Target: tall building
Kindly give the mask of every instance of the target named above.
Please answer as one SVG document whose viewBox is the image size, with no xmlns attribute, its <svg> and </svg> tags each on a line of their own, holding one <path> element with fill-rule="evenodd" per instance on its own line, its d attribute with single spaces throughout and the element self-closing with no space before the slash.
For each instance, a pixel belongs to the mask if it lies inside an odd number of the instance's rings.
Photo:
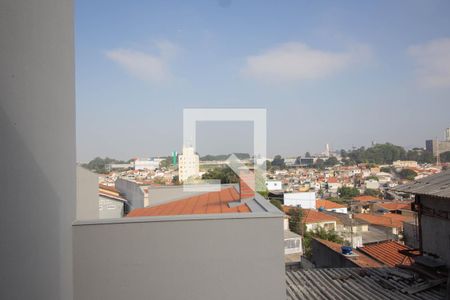
<svg viewBox="0 0 450 300">
<path fill-rule="evenodd" d="M 442 153 L 450 151 L 450 128 L 445 129 L 445 140 L 443 141 L 438 141 L 437 139 L 433 140 L 426 140 L 426 149 L 428 152 L 432 152 L 435 157 L 438 153 Z"/>
<path fill-rule="evenodd" d="M 183 154 L 179 156 L 179 180 L 182 182 L 186 181 L 189 178 L 198 177 L 199 175 L 199 157 L 195 152 L 193 147 L 183 147 Z"/>
</svg>

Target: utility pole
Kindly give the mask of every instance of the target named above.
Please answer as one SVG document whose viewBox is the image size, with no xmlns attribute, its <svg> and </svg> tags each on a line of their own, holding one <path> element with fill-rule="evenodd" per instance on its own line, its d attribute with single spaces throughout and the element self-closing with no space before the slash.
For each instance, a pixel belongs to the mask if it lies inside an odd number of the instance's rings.
<svg viewBox="0 0 450 300">
<path fill-rule="evenodd" d="M 439 144 L 438 138 L 436 138 L 436 155 L 437 153 L 436 164 L 438 168 L 440 165 L 440 159 Z"/>
</svg>

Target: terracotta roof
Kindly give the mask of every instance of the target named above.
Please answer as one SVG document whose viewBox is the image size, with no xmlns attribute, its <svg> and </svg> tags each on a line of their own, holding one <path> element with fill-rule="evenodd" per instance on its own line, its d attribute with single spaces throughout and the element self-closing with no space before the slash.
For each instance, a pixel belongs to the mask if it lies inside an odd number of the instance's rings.
<svg viewBox="0 0 450 300">
<path fill-rule="evenodd" d="M 302 209 L 303 215 L 302 219 L 302 223 L 307 224 L 311 224 L 324 222 L 331 221 L 338 221 L 338 219 L 325 213 L 310 209 Z"/>
<path fill-rule="evenodd" d="M 393 267 L 397 265 L 411 265 L 413 261 L 408 257 L 398 252 L 400 250 L 404 250 L 411 249 L 406 246 L 397 242 L 393 241 L 387 241 L 378 243 L 363 245 L 365 246 L 357 249 L 361 251 L 380 262 L 388 266 Z"/>
<path fill-rule="evenodd" d="M 246 204 L 242 204 L 234 207 L 229 207 L 228 203 L 239 200 L 239 193 L 232 187 L 230 187 L 217 192 L 211 192 L 198 195 L 151 207 L 134 209 L 126 217 L 155 216 L 181 215 L 200 214 L 232 213 L 252 212 Z"/>
<path fill-rule="evenodd" d="M 400 203 L 389 202 L 385 203 L 379 203 L 376 205 L 387 210 L 411 210 L 411 203 Z"/>
<path fill-rule="evenodd" d="M 100 183 L 98 194 L 101 196 L 107 197 L 113 199 L 121 201 L 128 201 L 120 195 L 119 191 L 114 188 L 114 187 L 101 184 Z"/>
<path fill-rule="evenodd" d="M 328 183 L 338 183 L 338 179 L 334 177 L 329 177 L 327 180 Z"/>
<path fill-rule="evenodd" d="M 355 202 L 356 201 L 366 202 L 371 201 L 378 201 L 382 200 L 378 198 L 373 196 L 369 196 L 363 195 L 365 196 L 359 196 L 352 198 Z"/>
<path fill-rule="evenodd" d="M 341 249 L 342 245 L 331 241 L 319 239 L 320 238 L 316 238 L 314 239 L 331 249 L 340 254 L 357 265 L 358 266 L 362 268 L 370 268 L 383 267 L 380 263 L 373 259 L 363 253 L 353 249 L 352 253 L 356 254 L 352 256 L 348 256 L 343 254 Z"/>
<path fill-rule="evenodd" d="M 400 228 L 402 227 L 402 223 L 403 221 L 413 219 L 410 217 L 408 217 L 401 215 L 389 213 L 387 214 L 380 215 L 364 214 L 355 214 L 354 216 L 355 218 L 363 220 L 369 223 L 369 224 L 395 228 Z"/>
<path fill-rule="evenodd" d="M 318 209 L 322 207 L 327 210 L 328 209 L 333 209 L 346 208 L 347 206 L 340 204 L 337 203 L 329 200 L 316 200 L 316 209 Z"/>
</svg>

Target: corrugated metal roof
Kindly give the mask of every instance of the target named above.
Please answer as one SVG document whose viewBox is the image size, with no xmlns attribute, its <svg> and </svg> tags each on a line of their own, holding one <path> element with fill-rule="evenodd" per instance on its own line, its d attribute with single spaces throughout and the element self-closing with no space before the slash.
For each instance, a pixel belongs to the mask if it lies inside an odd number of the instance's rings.
<svg viewBox="0 0 450 300">
<path fill-rule="evenodd" d="M 427 195 L 446 198 L 450 198 L 450 170 L 449 170 L 417 180 L 414 183 L 396 186 L 390 190 L 394 190 L 393 191 L 409 193 L 423 195 Z"/>
<path fill-rule="evenodd" d="M 287 295 L 287 299 L 340 299 L 351 300 L 382 299 L 391 299 L 408 300 L 412 299 L 421 300 L 426 300 L 443 299 L 444 295 L 443 292 L 436 288 L 421 292 L 411 295 L 402 293 L 401 289 L 415 286 L 419 282 L 403 280 L 401 278 L 393 276 L 386 276 L 390 270 L 395 270 L 395 272 L 405 272 L 399 269 L 393 268 L 361 269 L 359 268 L 333 268 L 329 269 L 290 270 L 286 271 Z M 389 285 L 393 289 L 388 289 Z"/>
</svg>

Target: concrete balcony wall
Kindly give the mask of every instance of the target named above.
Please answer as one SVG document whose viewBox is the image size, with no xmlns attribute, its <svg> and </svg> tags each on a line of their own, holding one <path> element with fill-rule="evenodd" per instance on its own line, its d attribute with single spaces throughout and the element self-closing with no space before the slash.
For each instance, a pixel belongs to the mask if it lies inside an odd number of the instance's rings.
<svg viewBox="0 0 450 300">
<path fill-rule="evenodd" d="M 163 217 L 132 218 L 117 220 L 90 222 L 78 222 L 73 226 L 74 242 L 74 258 L 75 300 L 94 299 L 121 300 L 126 299 L 156 299 L 160 300 L 193 299 L 197 300 L 224 299 L 236 300 L 243 299 L 286 299 L 284 267 L 283 217 L 260 214 L 247 214 Z"/>
<path fill-rule="evenodd" d="M 75 105 L 73 9 L 71 0 L 1 0 L 0 5 L 0 189 L 0 299 L 72 300 L 72 223 L 75 218 L 76 184 L 75 161 Z"/>
</svg>

